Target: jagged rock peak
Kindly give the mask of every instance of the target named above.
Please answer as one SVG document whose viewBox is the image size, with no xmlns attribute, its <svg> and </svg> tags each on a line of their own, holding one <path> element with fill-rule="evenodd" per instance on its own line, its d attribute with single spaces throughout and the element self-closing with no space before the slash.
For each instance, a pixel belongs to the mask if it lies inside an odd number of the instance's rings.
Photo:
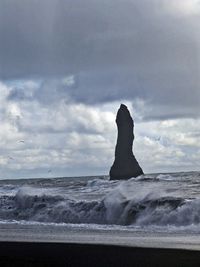
<svg viewBox="0 0 200 267">
<path fill-rule="evenodd" d="M 117 179 L 128 179 L 132 177 L 136 177 L 142 174 L 143 174 L 143 172 L 137 161 L 134 156 L 132 151 L 132 147 L 134 138 L 133 129 L 134 125 L 133 120 L 128 109 L 126 105 L 122 104 L 121 105 L 117 113 L 116 121 L 118 129 L 118 133 L 117 142 L 115 150 L 115 159 L 113 164 L 110 170 L 110 179 L 114 180 Z"/>
<path fill-rule="evenodd" d="M 125 121 L 129 120 L 133 121 L 129 111 L 126 105 L 122 104 L 121 104 L 119 109 L 117 113 L 116 122 L 118 121 L 124 123 L 122 122 L 127 122 Z"/>
</svg>

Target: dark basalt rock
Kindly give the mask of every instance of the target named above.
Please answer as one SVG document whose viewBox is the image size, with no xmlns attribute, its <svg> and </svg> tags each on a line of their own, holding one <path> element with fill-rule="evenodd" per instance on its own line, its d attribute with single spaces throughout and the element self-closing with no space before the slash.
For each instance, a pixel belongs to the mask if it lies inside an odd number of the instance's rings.
<svg viewBox="0 0 200 267">
<path fill-rule="evenodd" d="M 136 177 L 143 174 L 143 171 L 139 165 L 133 154 L 132 149 L 132 148 L 134 137 L 133 131 L 134 125 L 132 117 L 130 115 L 129 111 L 125 105 L 123 104 L 122 103 L 118 111 L 116 119 L 116 123 L 118 128 L 118 135 L 116 147 L 115 152 L 115 159 L 113 164 L 110 170 L 110 178 L 111 180 L 120 179 L 128 179 L 132 177 Z"/>
</svg>

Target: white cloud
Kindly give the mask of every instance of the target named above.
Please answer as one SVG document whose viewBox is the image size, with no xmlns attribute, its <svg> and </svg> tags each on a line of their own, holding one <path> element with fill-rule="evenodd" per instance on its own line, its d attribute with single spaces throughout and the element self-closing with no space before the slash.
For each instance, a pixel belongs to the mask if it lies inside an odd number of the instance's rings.
<svg viewBox="0 0 200 267">
<path fill-rule="evenodd" d="M 3 108 L 4 108 L 6 103 L 5 102 L 6 98 L 9 94 L 9 87 L 4 84 L 5 83 L 0 82 L 0 107 Z"/>
<path fill-rule="evenodd" d="M 93 173 L 102 172 L 107 173 L 113 160 L 116 137 L 115 116 L 121 101 L 127 103 L 135 120 L 135 136 L 134 151 L 142 167 L 148 172 L 167 170 L 196 169 L 199 156 L 199 122 L 200 112 L 199 108 L 200 94 L 199 86 L 200 82 L 200 40 L 199 36 L 200 12 L 199 1 L 195 0 L 115 0 L 98 1 L 88 0 L 82 6 L 82 0 L 74 2 L 66 0 L 61 5 L 60 1 L 37 0 L 29 3 L 25 0 L 18 1 L 10 0 L 0 4 L 0 32 L 1 39 L 0 46 L 0 75 L 7 83 L 0 83 L 0 147 L 1 153 L 0 162 L 2 175 L 15 175 L 47 174 L 47 169 L 51 167 L 55 172 L 51 175 L 62 174 Z"/>
<path fill-rule="evenodd" d="M 166 8 L 167 8 L 172 12 L 176 14 L 174 15 L 182 15 L 186 16 L 199 15 L 200 13 L 200 4 L 199 0 L 174 0 L 172 1 L 166 1 Z"/>
<path fill-rule="evenodd" d="M 197 160 L 194 161 L 193 158 L 197 158 L 199 154 L 200 140 L 200 135 L 198 134 L 200 131 L 200 120 L 188 119 L 175 119 L 173 120 L 159 121 L 138 123 L 135 128 L 136 132 L 135 146 L 135 150 L 137 153 L 138 159 L 140 159 L 141 163 L 147 171 L 153 172 L 160 171 L 170 171 L 193 170 L 197 170 L 200 168 L 200 164 L 197 164 Z"/>
<path fill-rule="evenodd" d="M 1 114 L 5 114 L 1 121 L 1 130 L 0 135 L 1 153 L 0 164 L 2 168 L 2 174 L 10 177 L 18 175 L 24 171 L 29 176 L 33 176 L 40 169 L 39 176 L 43 175 L 57 175 L 59 167 L 66 175 L 75 174 L 85 169 L 92 170 L 99 169 L 102 173 L 106 173 L 106 169 L 111 165 L 113 158 L 113 139 L 115 115 L 109 104 L 107 109 L 99 106 L 93 107 L 87 106 L 83 104 L 71 104 L 67 103 L 61 99 L 56 105 L 47 105 L 37 101 L 30 101 L 26 99 L 22 101 L 15 101 L 8 98 L 9 92 L 13 90 L 12 86 L 8 87 L 4 84 L 2 84 L 4 95 L 1 99 L 3 110 Z M 48 174 L 48 168 L 54 170 Z"/>
<path fill-rule="evenodd" d="M 1 84 L 1 125 L 0 140 L 1 152 L 0 163 L 2 170 L 2 175 L 7 177 L 26 176 L 52 176 L 67 175 L 65 176 L 87 174 L 108 173 L 114 158 L 114 152 L 117 136 L 117 128 L 115 122 L 116 114 L 121 102 L 114 102 L 93 106 L 78 103 L 66 102 L 65 99 L 61 99 L 56 103 L 48 105 L 41 101 L 24 99 L 19 101 L 11 100 L 7 97 L 14 87 L 9 87 L 5 84 Z M 128 107 L 135 121 L 135 139 L 133 149 L 137 159 L 145 172 L 173 171 L 190 170 L 198 169 L 200 157 L 200 119 L 171 119 L 151 121 L 142 121 L 142 115 L 146 108 L 146 103 L 139 98 L 133 105 L 129 100 L 124 102 Z M 50 168 L 51 172 L 47 172 Z"/>
</svg>

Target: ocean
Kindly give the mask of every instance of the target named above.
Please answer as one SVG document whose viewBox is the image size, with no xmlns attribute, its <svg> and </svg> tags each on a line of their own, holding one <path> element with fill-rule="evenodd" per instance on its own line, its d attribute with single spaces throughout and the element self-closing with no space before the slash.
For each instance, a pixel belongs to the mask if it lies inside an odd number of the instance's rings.
<svg viewBox="0 0 200 267">
<path fill-rule="evenodd" d="M 107 243 L 113 243 L 126 245 L 176 247 L 187 247 L 190 245 L 194 248 L 200 249 L 200 240 L 198 235 L 200 234 L 200 172 L 179 172 L 181 173 L 155 174 L 143 175 L 137 178 L 121 181 L 110 181 L 108 176 L 59 178 L 0 180 L 0 240 L 42 240 L 68 242 Z"/>
</svg>

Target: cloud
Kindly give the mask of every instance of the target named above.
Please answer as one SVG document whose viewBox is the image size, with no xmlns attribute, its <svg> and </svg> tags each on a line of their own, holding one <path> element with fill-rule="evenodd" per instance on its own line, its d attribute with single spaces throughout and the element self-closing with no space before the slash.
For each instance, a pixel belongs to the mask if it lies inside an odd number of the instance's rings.
<svg viewBox="0 0 200 267">
<path fill-rule="evenodd" d="M 64 2 L 59 0 L 53 1 L 37 1 L 28 2 L 23 0 L 19 2 L 13 1 L 1 1 L 0 6 L 0 34 L 1 38 L 0 49 L 0 77 L 8 80 L 17 79 L 44 79 L 36 97 L 42 101 L 56 102 L 59 97 L 69 97 L 71 101 L 88 104 L 101 103 L 114 101 L 142 99 L 151 107 L 156 106 L 157 110 L 167 110 L 163 116 L 175 117 L 199 115 L 198 106 L 200 98 L 199 84 L 200 40 L 198 33 L 200 21 L 199 16 L 200 12 L 199 1 L 179 0 L 171 2 L 165 0 L 157 1 L 137 0 L 115 1 L 111 0 L 98 2 L 89 0 L 74 2 L 68 0 Z M 17 89 L 10 94 L 10 98 L 28 98 L 21 90 Z M 147 112 L 152 119 L 160 115 Z M 68 77 L 67 83 L 64 77 Z M 194 112 L 190 111 L 194 106 Z M 47 91 L 49 95 L 46 100 Z M 62 80 L 62 85 L 58 83 Z"/>
<path fill-rule="evenodd" d="M 166 1 L 166 7 L 168 7 L 169 11 L 171 11 L 173 13 L 177 14 L 177 13 L 183 16 L 185 16 L 198 15 L 200 11 L 200 4 L 199 0 L 185 0 L 183 1 L 177 0 L 173 1 L 170 1 L 172 2 Z"/>
<path fill-rule="evenodd" d="M 1 83 L 0 90 L 1 95 L 0 102 L 2 108 L 0 121 L 2 130 L 0 134 L 0 156 L 1 178 L 22 177 L 45 176 L 58 175 L 69 176 L 75 173 L 80 175 L 89 174 L 106 173 L 106 166 L 108 169 L 113 159 L 114 154 L 113 141 L 115 123 L 115 115 L 108 105 L 105 109 L 101 107 L 90 107 L 83 104 L 68 104 L 64 101 L 60 101 L 58 105 L 47 105 L 42 102 L 25 98 L 12 100 L 8 97 L 13 90 L 14 85 L 9 87 Z M 28 85 L 33 85 L 29 80 Z M 50 168 L 52 173 L 47 173 Z M 34 85 L 35 91 L 38 87 Z"/>
<path fill-rule="evenodd" d="M 168 172 L 170 171 L 195 170 L 199 170 L 200 166 L 198 160 L 200 148 L 199 143 L 200 141 L 198 133 L 200 131 L 199 124 L 200 126 L 199 120 L 189 119 L 174 119 L 172 120 L 144 122 L 140 123 L 135 126 L 135 134 L 136 138 L 134 146 L 138 158 L 144 165 L 144 169 L 153 172 L 160 170 Z"/>
<path fill-rule="evenodd" d="M 162 0 L 101 0 L 54 1 L 44 0 L 26 1 L 2 0 L 0 4 L 0 80 L 0 121 L 1 125 L 0 142 L 1 151 L 0 162 L 2 175 L 16 176 L 16 171 L 23 176 L 32 175 L 46 175 L 50 165 L 56 175 L 66 175 L 90 173 L 107 173 L 113 159 L 116 136 L 115 114 L 121 102 L 127 103 L 135 120 L 136 139 L 134 145 L 135 154 L 145 171 L 197 169 L 199 156 L 199 133 L 200 69 L 200 40 L 199 33 L 200 16 L 199 0 L 176 0 L 172 1 Z"/>
<path fill-rule="evenodd" d="M 0 162 L 2 178 L 43 176 L 45 177 L 54 176 L 58 176 L 107 174 L 114 158 L 114 154 L 115 144 L 117 136 L 115 118 L 120 102 L 113 102 L 106 104 L 91 106 L 78 103 L 69 103 L 61 99 L 57 104 L 53 103 L 49 105 L 37 100 L 37 98 L 19 100 L 8 100 L 9 93 L 13 91 L 14 84 L 8 88 L 5 84 L 1 84 L 0 88 L 1 96 L 1 105 L 4 110 L 0 121 L 2 129 L 0 136 L 1 153 Z M 173 171 L 190 170 L 196 170 L 200 167 L 198 162 L 200 147 L 200 137 L 198 133 L 200 132 L 200 123 L 199 119 L 187 119 L 183 118 L 179 119 L 146 121 L 140 119 L 142 103 L 138 100 L 138 106 L 133 107 L 131 101 L 126 101 L 127 105 L 135 121 L 135 139 L 133 149 L 135 155 L 145 172 Z M 38 87 L 34 84 L 35 91 Z M 28 84 L 33 85 L 30 80 Z"/>
</svg>

